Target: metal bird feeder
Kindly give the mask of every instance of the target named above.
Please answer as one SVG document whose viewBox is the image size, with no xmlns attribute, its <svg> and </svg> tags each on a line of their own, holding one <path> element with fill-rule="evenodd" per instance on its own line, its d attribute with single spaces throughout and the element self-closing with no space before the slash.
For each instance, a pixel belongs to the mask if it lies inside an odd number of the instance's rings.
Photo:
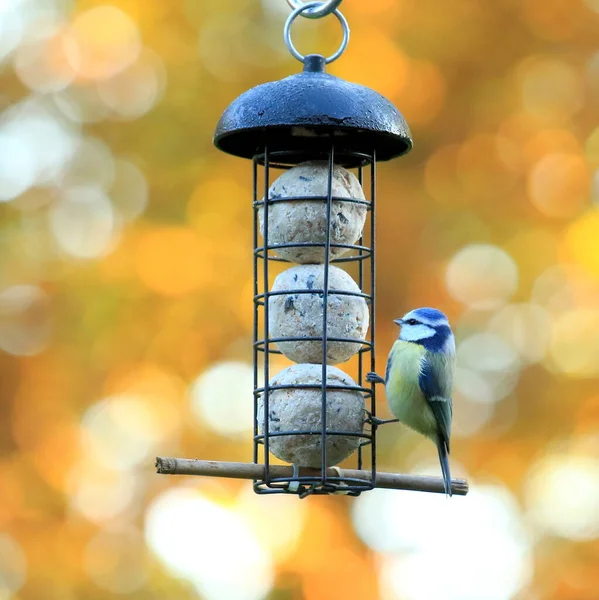
<svg viewBox="0 0 599 600">
<path fill-rule="evenodd" d="M 376 409 L 375 386 L 364 380 L 367 371 L 375 372 L 376 190 L 376 164 L 406 154 L 412 147 L 411 133 L 402 115 L 387 99 L 369 88 L 345 81 L 326 72 L 326 65 L 340 57 L 349 40 L 349 26 L 337 7 L 342 0 L 304 3 L 288 0 L 294 9 L 285 25 L 285 41 L 293 56 L 303 63 L 303 70 L 284 79 L 259 85 L 242 94 L 227 107 L 217 125 L 213 143 L 223 152 L 253 161 L 253 225 L 254 307 L 253 348 L 254 388 L 254 447 L 252 464 L 158 458 L 157 465 L 160 473 L 205 475 L 253 479 L 256 493 L 294 493 L 300 495 L 342 493 L 356 496 L 377 486 L 444 493 L 441 478 L 376 473 Z M 297 17 L 319 18 L 331 14 L 338 18 L 344 32 L 340 50 L 328 58 L 317 54 L 301 56 L 291 41 L 291 26 Z M 281 353 L 297 364 L 273 375 L 271 356 Z M 357 362 L 357 380 L 332 365 L 342 363 L 353 357 Z M 271 286 L 272 261 L 296 263 L 278 275 Z M 335 466 L 353 454 L 357 468 L 349 470 Z M 454 494 L 467 493 L 467 482 L 453 480 Z M 292 465 L 271 465 L 271 454 Z M 356 280 L 338 266 L 352 267 Z"/>
</svg>

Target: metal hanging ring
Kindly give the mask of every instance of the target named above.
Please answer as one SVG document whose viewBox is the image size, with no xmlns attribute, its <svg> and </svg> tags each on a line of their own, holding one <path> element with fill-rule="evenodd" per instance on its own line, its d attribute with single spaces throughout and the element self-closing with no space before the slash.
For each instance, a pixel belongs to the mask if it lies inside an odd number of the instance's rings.
<svg viewBox="0 0 599 600">
<path fill-rule="evenodd" d="M 290 14 L 285 23 L 284 30 L 284 36 L 285 42 L 291 54 L 299 61 L 303 63 L 305 60 L 305 56 L 298 52 L 291 40 L 291 25 L 297 16 L 310 9 L 318 6 L 323 3 L 318 1 L 314 1 L 303 4 L 297 8 Z M 338 9 L 334 9 L 332 13 L 339 21 L 342 27 L 343 33 L 343 38 L 339 49 L 333 54 L 325 59 L 325 63 L 328 64 L 339 58 L 346 48 L 348 44 L 350 35 L 350 30 L 349 25 L 346 19 Z"/>
<path fill-rule="evenodd" d="M 338 8 L 342 1 L 343 0 L 329 0 L 327 1 L 316 2 L 321 6 L 312 8 L 302 13 L 302 17 L 313 19 L 317 19 L 328 15 L 334 12 Z M 305 5 L 301 0 L 287 0 L 290 7 L 294 10 L 296 10 Z M 313 5 L 315 3 L 311 2 L 309 4 Z"/>
</svg>

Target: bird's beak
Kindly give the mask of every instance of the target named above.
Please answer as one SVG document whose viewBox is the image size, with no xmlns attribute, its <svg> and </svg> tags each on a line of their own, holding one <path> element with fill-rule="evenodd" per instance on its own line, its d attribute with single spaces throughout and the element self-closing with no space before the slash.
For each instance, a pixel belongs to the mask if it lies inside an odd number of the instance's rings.
<svg viewBox="0 0 599 600">
<path fill-rule="evenodd" d="M 395 319 L 393 322 L 398 325 L 400 326 L 404 324 L 404 321 L 401 319 Z"/>
</svg>

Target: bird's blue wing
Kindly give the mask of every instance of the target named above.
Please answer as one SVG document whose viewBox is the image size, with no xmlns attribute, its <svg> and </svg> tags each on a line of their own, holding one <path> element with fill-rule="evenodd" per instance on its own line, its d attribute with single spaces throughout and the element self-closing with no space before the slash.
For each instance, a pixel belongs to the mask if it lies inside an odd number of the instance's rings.
<svg viewBox="0 0 599 600">
<path fill-rule="evenodd" d="M 453 357 L 439 353 L 426 352 L 421 361 L 419 377 L 419 386 L 427 402 L 431 408 L 439 427 L 439 432 L 449 451 L 452 417 L 452 405 L 451 394 L 453 375 Z"/>
<path fill-rule="evenodd" d="M 385 382 L 386 384 L 389 380 L 390 371 L 392 367 L 392 356 L 393 352 L 390 352 L 387 362 L 385 374 Z"/>
</svg>

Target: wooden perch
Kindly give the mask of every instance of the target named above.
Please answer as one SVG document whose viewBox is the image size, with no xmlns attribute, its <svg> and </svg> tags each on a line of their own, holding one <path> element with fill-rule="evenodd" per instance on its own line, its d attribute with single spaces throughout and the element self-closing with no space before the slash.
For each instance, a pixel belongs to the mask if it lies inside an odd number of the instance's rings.
<svg viewBox="0 0 599 600">
<path fill-rule="evenodd" d="M 257 480 L 264 479 L 265 475 L 264 465 L 249 463 L 225 462 L 167 457 L 156 457 L 156 463 L 157 473 L 172 475 L 192 475 Z M 437 493 L 444 493 L 443 478 L 428 476 L 422 476 L 376 472 L 375 487 L 380 488 L 417 491 Z M 371 471 L 327 468 L 327 477 L 345 477 L 363 480 L 367 483 L 371 478 Z M 270 465 L 269 470 L 272 478 L 292 478 L 292 467 L 288 466 Z M 452 494 L 465 496 L 468 492 L 468 484 L 466 480 L 458 479 L 452 479 Z M 320 469 L 300 468 L 299 472 L 300 476 L 320 477 Z"/>
</svg>

